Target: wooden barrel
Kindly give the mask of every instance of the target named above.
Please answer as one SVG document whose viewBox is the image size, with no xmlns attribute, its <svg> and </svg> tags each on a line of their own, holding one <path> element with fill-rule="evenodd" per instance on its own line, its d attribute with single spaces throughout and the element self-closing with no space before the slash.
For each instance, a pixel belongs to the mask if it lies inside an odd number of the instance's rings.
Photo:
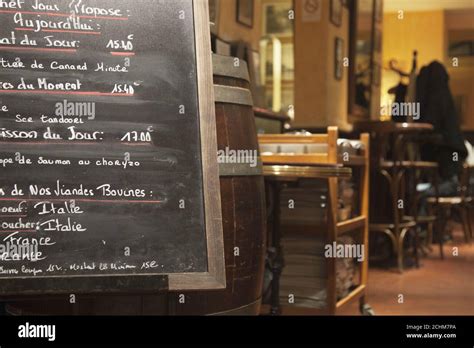
<svg viewBox="0 0 474 348">
<path fill-rule="evenodd" d="M 70 295 L 41 300 L 18 302 L 8 305 L 7 309 L 11 314 L 92 315 L 196 315 L 212 314 L 233 315 L 258 315 L 260 309 L 266 247 L 266 223 L 264 183 L 262 174 L 261 161 L 252 157 L 258 153 L 258 145 L 247 66 L 244 62 L 234 58 L 214 55 L 213 59 L 216 108 L 217 134 L 220 163 L 220 186 L 221 190 L 227 286 L 225 290 L 139 295 L 114 295 L 88 296 L 76 295 L 76 304 L 70 304 Z"/>
<path fill-rule="evenodd" d="M 218 148 L 221 155 L 227 155 L 227 161 L 220 164 L 220 182 L 222 202 L 227 288 L 222 291 L 184 293 L 184 304 L 180 303 L 179 293 L 174 296 L 176 314 L 231 314 L 254 315 L 259 314 L 261 299 L 266 247 L 266 221 L 264 184 L 260 159 L 253 167 L 246 161 L 237 161 L 232 160 L 233 151 L 240 151 L 241 155 L 250 154 L 257 157 L 258 151 L 258 143 L 247 66 L 244 62 L 234 58 L 215 55 L 213 59 Z"/>
</svg>

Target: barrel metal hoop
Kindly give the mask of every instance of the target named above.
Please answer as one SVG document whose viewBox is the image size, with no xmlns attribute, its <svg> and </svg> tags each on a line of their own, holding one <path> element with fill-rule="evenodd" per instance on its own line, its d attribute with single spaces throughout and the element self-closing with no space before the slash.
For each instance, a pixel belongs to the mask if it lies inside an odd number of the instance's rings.
<svg viewBox="0 0 474 348">
<path fill-rule="evenodd" d="M 220 85 L 214 85 L 215 99 L 215 103 L 224 103 L 242 105 L 249 106 L 253 106 L 253 101 L 251 93 L 248 89 L 237 87 L 232 87 Z"/>
<path fill-rule="evenodd" d="M 213 71 L 214 75 L 219 76 L 235 78 L 244 80 L 248 82 L 250 81 L 248 69 L 247 64 L 244 60 L 239 59 L 239 63 L 238 66 L 235 66 L 235 57 L 224 56 L 213 54 Z"/>
<path fill-rule="evenodd" d="M 262 166 L 262 162 L 260 158 L 258 158 L 256 165 L 252 167 L 250 163 L 231 163 L 227 162 L 223 163 L 219 163 L 219 174 L 221 177 L 242 176 L 262 176 L 263 174 Z"/>
</svg>

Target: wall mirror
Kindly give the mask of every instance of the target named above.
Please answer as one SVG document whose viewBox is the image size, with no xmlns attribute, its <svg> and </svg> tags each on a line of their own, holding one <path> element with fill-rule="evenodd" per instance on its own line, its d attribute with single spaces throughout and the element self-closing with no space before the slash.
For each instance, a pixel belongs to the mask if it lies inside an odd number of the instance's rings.
<svg viewBox="0 0 474 348">
<path fill-rule="evenodd" d="M 349 110 L 350 117 L 353 121 L 370 119 L 370 114 L 372 77 L 374 40 L 374 0 L 350 0 L 348 4 L 350 12 L 350 26 L 349 30 L 350 44 L 350 61 L 354 64 L 350 64 L 349 87 Z"/>
</svg>

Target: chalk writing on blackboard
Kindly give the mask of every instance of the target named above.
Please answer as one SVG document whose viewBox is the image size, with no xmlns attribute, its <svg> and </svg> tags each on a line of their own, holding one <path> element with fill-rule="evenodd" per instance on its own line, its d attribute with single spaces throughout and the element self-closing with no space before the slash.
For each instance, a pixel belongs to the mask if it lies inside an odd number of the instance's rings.
<svg viewBox="0 0 474 348">
<path fill-rule="evenodd" d="M 20 277 L 58 277 L 96 275 L 128 275 L 204 273 L 208 271 L 208 249 L 203 191 L 203 164 L 201 142 L 193 1 L 102 0 L 70 1 L 16 1 L 0 1 L 0 166 L 2 173 L 0 187 L 0 279 Z M 22 259 L 19 251 L 12 257 L 11 248 L 20 247 L 29 248 Z M 178 20 L 182 11 L 190 14 L 189 20 Z M 187 202 L 185 210 L 178 208 L 183 199 Z M 184 106 L 188 116 L 184 118 L 179 109 Z"/>
</svg>

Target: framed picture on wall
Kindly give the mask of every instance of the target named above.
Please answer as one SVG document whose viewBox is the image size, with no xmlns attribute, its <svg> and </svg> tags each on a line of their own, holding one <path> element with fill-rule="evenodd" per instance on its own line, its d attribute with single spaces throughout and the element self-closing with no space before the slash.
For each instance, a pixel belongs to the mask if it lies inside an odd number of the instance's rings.
<svg viewBox="0 0 474 348">
<path fill-rule="evenodd" d="M 210 23 L 210 27 L 211 33 L 218 35 L 219 13 L 220 0 L 209 0 L 209 9 Z"/>
<path fill-rule="evenodd" d="M 338 80 L 342 80 L 343 76 L 343 72 L 344 66 L 343 67 L 344 53 L 344 41 L 342 38 L 336 37 L 335 42 L 335 79 Z"/>
<path fill-rule="evenodd" d="M 250 80 L 251 88 L 254 104 L 255 106 L 264 108 L 268 105 L 265 104 L 265 85 L 262 84 L 261 77 L 261 71 L 260 52 L 252 50 L 251 45 L 247 44 L 247 64 L 248 62 Z"/>
<path fill-rule="evenodd" d="M 253 26 L 254 16 L 254 1 L 252 0 L 237 0 L 237 22 L 250 28 L 254 27 Z"/>
<path fill-rule="evenodd" d="M 289 19 L 288 14 L 292 7 L 292 3 L 270 3 L 264 5 L 263 14 L 263 35 L 291 36 L 293 32 L 293 21 Z"/>
<path fill-rule="evenodd" d="M 341 26 L 342 22 L 342 10 L 343 12 L 342 0 L 330 0 L 330 21 L 335 25 L 338 27 Z"/>
</svg>

